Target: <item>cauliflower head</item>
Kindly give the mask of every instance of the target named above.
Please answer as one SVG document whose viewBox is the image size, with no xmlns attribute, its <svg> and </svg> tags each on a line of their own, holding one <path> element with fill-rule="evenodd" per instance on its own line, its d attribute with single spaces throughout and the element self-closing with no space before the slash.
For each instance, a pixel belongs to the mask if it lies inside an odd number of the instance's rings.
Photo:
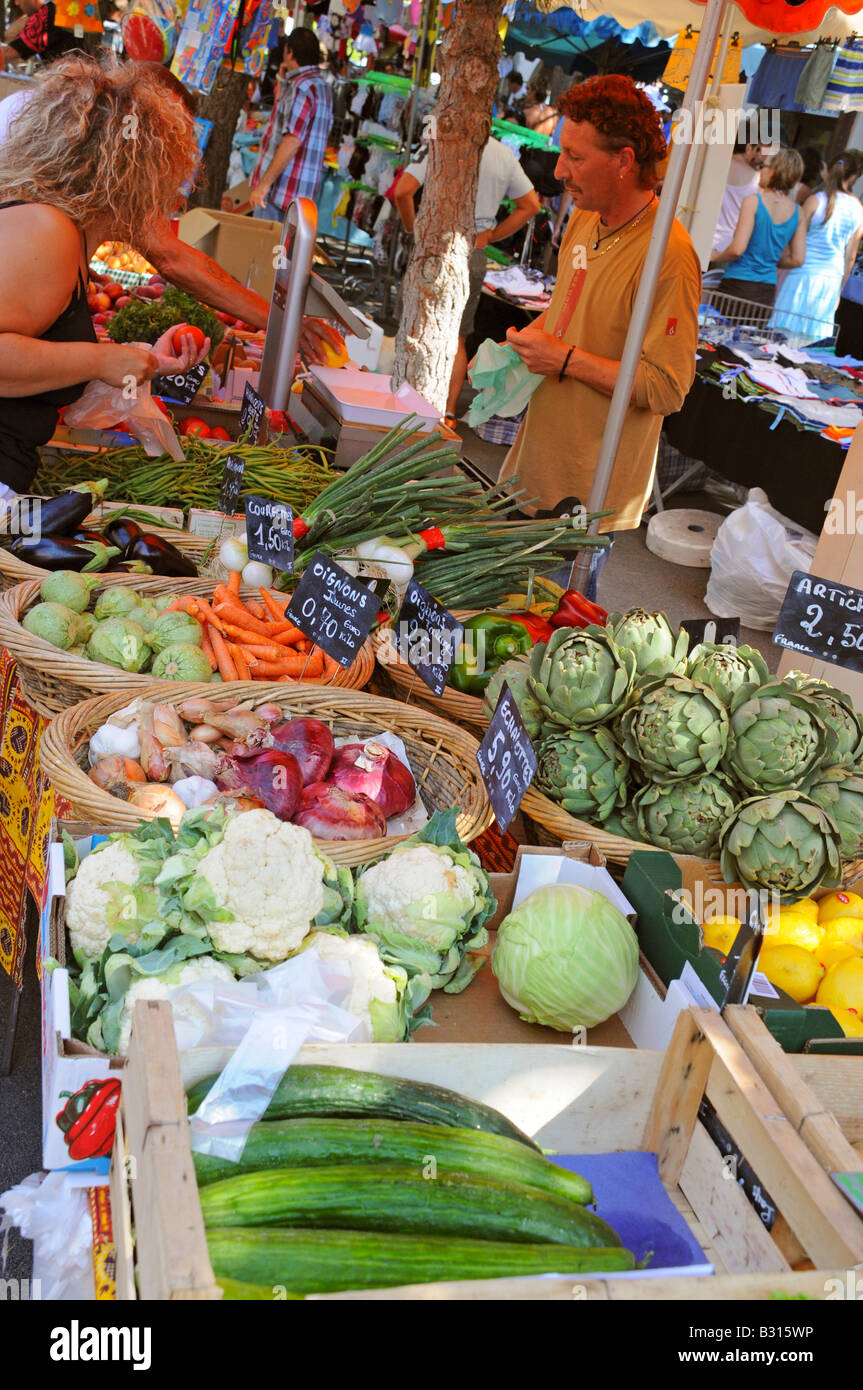
<svg viewBox="0 0 863 1390">
<path fill-rule="evenodd" d="M 113 933 L 123 930 L 122 888 L 133 888 L 138 882 L 140 871 L 139 862 L 122 842 L 117 841 L 97 847 L 81 861 L 76 875 L 67 886 L 65 921 L 73 951 L 89 958 L 100 956 Z M 124 932 L 128 942 L 134 945 L 138 935 L 133 929 Z M 122 889 L 112 892 L 104 885 L 120 885 Z M 129 915 L 133 918 L 137 915 L 133 909 Z"/>
<path fill-rule="evenodd" d="M 386 966 L 382 960 L 377 945 L 371 938 L 360 935 L 347 936 L 325 931 L 312 931 L 302 948 L 312 950 L 323 959 L 347 961 L 351 969 L 352 979 L 350 994 L 343 1006 L 348 1012 L 367 1023 L 374 1041 L 378 1043 L 401 1041 L 408 1035 L 409 1010 L 406 1005 L 407 974 L 397 966 Z"/>
<path fill-rule="evenodd" d="M 248 953 L 258 959 L 276 963 L 284 960 L 301 945 L 325 903 L 324 862 L 316 851 L 312 837 L 306 829 L 281 821 L 267 810 L 249 810 L 233 818 L 227 825 L 223 839 L 201 858 L 185 900 L 188 907 L 209 917 L 206 927 L 216 950 L 234 954 Z"/>
<path fill-rule="evenodd" d="M 432 942 L 441 950 L 450 945 L 472 915 L 477 904 L 479 883 L 472 869 L 456 863 L 450 855 L 435 846 L 421 844 L 394 851 L 390 856 L 365 870 L 358 883 L 357 896 L 363 898 L 363 917 L 370 927 L 396 931 L 406 936 Z M 439 943 L 435 925 L 443 928 Z"/>
<path fill-rule="evenodd" d="M 201 980 L 233 982 L 235 977 L 233 972 L 227 964 L 209 956 L 201 956 L 190 960 L 178 962 L 159 975 L 138 978 L 130 985 L 125 994 L 119 1021 L 119 1034 L 115 1051 L 121 1055 L 126 1055 L 129 1045 L 134 1007 L 138 1001 L 169 998 L 174 990 Z M 174 1013 L 185 1015 L 203 1025 L 207 1019 L 205 1011 L 190 997 L 172 1003 Z"/>
</svg>

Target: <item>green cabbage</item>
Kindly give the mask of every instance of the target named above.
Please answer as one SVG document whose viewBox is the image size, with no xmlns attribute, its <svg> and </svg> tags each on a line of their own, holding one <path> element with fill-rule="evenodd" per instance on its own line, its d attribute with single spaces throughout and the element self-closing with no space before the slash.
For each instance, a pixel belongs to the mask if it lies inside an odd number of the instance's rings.
<svg viewBox="0 0 863 1390">
<path fill-rule="evenodd" d="M 184 642 L 178 642 L 164 648 L 154 659 L 151 672 L 155 679 L 161 679 L 191 682 L 209 682 L 211 674 L 211 670 L 208 659 L 199 646 Z"/>
<path fill-rule="evenodd" d="M 178 644 L 188 644 L 200 646 L 203 635 L 203 629 L 195 617 L 180 611 L 163 613 L 158 616 L 149 628 L 150 642 L 156 653 Z M 209 662 L 207 674 L 200 679 L 209 679 Z"/>
<path fill-rule="evenodd" d="M 623 914 L 600 893 L 577 885 L 550 884 L 533 891 L 500 925 L 491 964 L 504 998 L 527 1022 L 537 1022 L 564 1032 L 597 1026 L 623 1007 L 635 987 L 638 971 L 638 943 L 636 934 Z"/>
<path fill-rule="evenodd" d="M 129 672 L 139 672 L 144 668 L 151 654 L 144 629 L 132 619 L 116 616 L 106 618 L 97 624 L 87 644 L 87 655 L 92 660 L 114 666 Z"/>
</svg>

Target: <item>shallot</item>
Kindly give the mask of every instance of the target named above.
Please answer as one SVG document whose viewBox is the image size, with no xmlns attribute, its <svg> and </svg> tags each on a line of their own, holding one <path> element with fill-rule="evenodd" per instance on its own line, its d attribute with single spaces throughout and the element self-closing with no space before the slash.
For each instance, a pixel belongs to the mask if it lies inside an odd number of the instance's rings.
<svg viewBox="0 0 863 1390">
<path fill-rule="evenodd" d="M 293 755 L 280 749 L 270 748 L 240 759 L 225 757 L 217 769 L 215 780 L 220 790 L 238 795 L 250 794 L 260 799 L 266 808 L 282 820 L 290 820 L 299 805 L 302 782 L 299 764 Z"/>
<path fill-rule="evenodd" d="M 134 790 L 129 798 L 131 804 L 155 817 L 166 817 L 176 829 L 187 808 L 181 799 L 173 789 L 157 783 L 146 783 Z"/>
<path fill-rule="evenodd" d="M 401 814 L 412 806 L 416 798 L 416 788 L 410 771 L 395 754 L 378 742 L 370 740 L 363 744 L 355 743 L 344 745 L 336 750 L 329 772 L 329 779 L 344 791 L 367 796 L 379 806 L 385 818 Z"/>
<path fill-rule="evenodd" d="M 333 735 L 328 726 L 321 721 L 313 718 L 299 718 L 275 726 L 270 730 L 273 746 L 291 753 L 298 761 L 304 785 L 325 781 L 335 750 Z"/>
<path fill-rule="evenodd" d="M 316 838 L 330 840 L 349 840 L 381 838 L 386 836 L 386 820 L 380 808 L 366 795 L 348 793 L 332 783 L 311 783 L 303 789 L 299 809 L 293 817 L 294 823 L 305 828 Z"/>
<path fill-rule="evenodd" d="M 100 758 L 90 769 L 88 776 L 94 783 L 114 796 L 126 800 L 130 797 L 135 784 L 144 784 L 147 780 L 144 770 L 139 763 L 131 759 L 118 756 Z"/>
</svg>

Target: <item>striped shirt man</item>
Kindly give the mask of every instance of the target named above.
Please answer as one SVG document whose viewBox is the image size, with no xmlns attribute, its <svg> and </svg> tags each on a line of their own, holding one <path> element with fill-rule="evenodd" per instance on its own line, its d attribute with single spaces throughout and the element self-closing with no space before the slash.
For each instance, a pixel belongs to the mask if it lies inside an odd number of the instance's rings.
<svg viewBox="0 0 863 1390">
<path fill-rule="evenodd" d="M 288 73 L 263 138 L 257 163 L 251 179 L 253 189 L 262 183 L 266 186 L 266 201 L 255 209 L 255 215 L 280 221 L 291 201 L 297 197 L 316 199 L 321 184 L 327 140 L 332 122 L 332 90 L 317 66 L 301 66 Z M 296 151 L 282 170 L 272 180 L 266 176 L 282 142 L 289 135 L 299 143 Z"/>
</svg>

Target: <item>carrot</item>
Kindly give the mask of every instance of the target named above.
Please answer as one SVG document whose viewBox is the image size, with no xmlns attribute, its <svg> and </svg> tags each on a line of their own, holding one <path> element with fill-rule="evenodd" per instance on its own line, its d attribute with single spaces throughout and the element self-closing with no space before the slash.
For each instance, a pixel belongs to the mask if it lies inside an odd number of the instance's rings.
<svg viewBox="0 0 863 1390">
<path fill-rule="evenodd" d="M 246 599 L 244 605 L 249 613 L 257 619 L 262 621 L 266 620 L 268 615 L 264 604 L 256 600 Z"/>
<path fill-rule="evenodd" d="M 198 617 L 197 606 L 197 600 L 194 596 L 188 595 L 182 595 L 161 611 L 166 613 L 168 612 L 181 611 L 195 617 Z"/>
<path fill-rule="evenodd" d="M 194 599 L 197 606 L 197 611 L 196 615 L 200 621 L 207 623 L 218 631 L 223 632 L 223 624 L 221 619 L 213 609 L 207 600 L 202 597 Z"/>
<path fill-rule="evenodd" d="M 241 648 L 247 659 L 251 656 L 268 661 L 276 662 L 291 658 L 294 654 L 291 649 L 280 647 L 274 644 L 257 643 L 253 640 L 241 640 L 240 641 Z"/>
<path fill-rule="evenodd" d="M 237 671 L 223 636 L 216 628 L 210 627 L 211 640 L 217 660 L 219 672 L 224 681 L 234 681 L 238 679 Z"/>
<path fill-rule="evenodd" d="M 239 571 L 234 570 L 229 573 L 228 584 L 228 592 L 234 597 L 239 598 L 240 590 L 240 582 L 241 576 Z"/>
<path fill-rule="evenodd" d="M 268 610 L 274 618 L 281 621 L 285 620 L 287 604 L 280 606 L 267 589 L 260 587 L 259 591 Z"/>
<path fill-rule="evenodd" d="M 306 664 L 306 660 L 302 655 L 291 652 L 284 658 L 277 661 L 272 661 L 256 658 L 255 674 L 265 676 L 276 676 L 287 675 L 299 678 Z M 306 670 L 306 675 L 309 676 L 309 670 Z"/>
<path fill-rule="evenodd" d="M 233 603 L 221 603 L 216 605 L 216 611 L 224 624 L 232 624 L 270 639 L 272 624 L 253 618 L 239 602 Z"/>
<path fill-rule="evenodd" d="M 245 645 L 263 644 L 277 647 L 285 652 L 292 650 L 291 644 L 283 642 L 281 639 L 257 632 L 256 629 L 228 622 L 224 624 L 224 630 L 227 635 Z"/>
<path fill-rule="evenodd" d="M 313 647 L 311 652 L 304 662 L 303 679 L 319 679 L 323 672 L 324 668 L 324 655 L 320 648 Z"/>
<path fill-rule="evenodd" d="M 338 672 L 342 669 L 337 661 L 326 653 L 322 653 L 323 657 L 323 666 L 322 675 L 328 682 L 332 680 Z"/>
<path fill-rule="evenodd" d="M 251 679 L 251 673 L 242 647 L 235 644 L 227 644 L 230 655 L 236 667 L 238 678 L 241 680 L 247 680 Z"/>
<path fill-rule="evenodd" d="M 209 625 L 205 624 L 203 628 L 201 647 L 210 664 L 211 670 L 215 671 L 218 664 L 209 634 Z"/>
</svg>

